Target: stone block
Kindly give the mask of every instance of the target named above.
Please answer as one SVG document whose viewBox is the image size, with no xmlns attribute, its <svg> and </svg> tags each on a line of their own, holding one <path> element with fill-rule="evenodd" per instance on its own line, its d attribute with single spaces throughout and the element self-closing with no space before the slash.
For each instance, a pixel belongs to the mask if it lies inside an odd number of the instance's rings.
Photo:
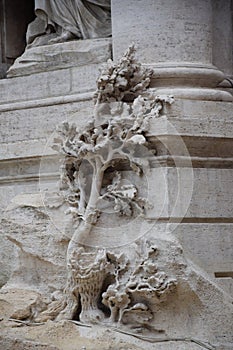
<svg viewBox="0 0 233 350">
<path fill-rule="evenodd" d="M 232 217 L 231 205 L 232 197 L 232 177 L 233 173 L 232 169 L 193 168 L 167 167 L 153 168 L 151 175 L 147 177 L 148 187 L 148 200 L 152 203 L 153 207 L 148 211 L 148 217 L 156 219 L 160 218 L 187 219 L 194 220 L 198 218 L 206 219 L 227 220 Z"/>
<path fill-rule="evenodd" d="M 48 140 L 52 143 L 54 133 L 57 127 L 62 121 L 67 120 L 72 122 L 76 121 L 81 126 L 86 121 L 86 116 L 91 117 L 92 113 L 92 101 L 83 99 L 85 100 L 74 103 L 62 103 L 62 101 L 58 104 L 39 106 L 32 106 L 27 109 L 27 102 L 24 106 L 24 108 L 2 112 L 0 117 L 1 125 L 0 137 L 2 143 L 0 157 L 2 159 L 19 158 L 39 156 L 46 154 L 54 154 L 49 145 Z"/>
<path fill-rule="evenodd" d="M 207 137 L 219 137 L 232 138 L 233 128 L 232 115 L 233 117 L 232 106 L 232 102 L 227 102 L 223 103 L 210 101 L 199 101 L 180 99 L 175 99 L 175 102 L 170 106 L 166 106 L 163 111 L 163 115 L 159 118 L 154 119 L 151 123 L 150 131 L 151 135 L 159 136 L 162 135 L 167 135 Z"/>
<path fill-rule="evenodd" d="M 216 272 L 232 272 L 233 268 L 232 264 L 233 260 L 232 246 L 233 242 L 233 236 L 232 231 L 233 225 L 232 223 L 226 224 L 220 224 L 216 222 L 208 223 L 201 222 L 197 223 L 193 222 L 194 223 L 183 223 L 178 226 L 171 225 L 170 229 L 177 235 L 184 248 L 184 250 L 189 257 L 198 265 L 202 267 L 214 277 Z"/>
</svg>

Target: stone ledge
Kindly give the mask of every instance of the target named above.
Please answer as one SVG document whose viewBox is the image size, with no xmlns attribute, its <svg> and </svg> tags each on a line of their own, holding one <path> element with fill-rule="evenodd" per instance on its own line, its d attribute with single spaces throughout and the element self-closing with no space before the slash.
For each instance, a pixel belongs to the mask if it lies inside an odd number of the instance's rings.
<svg viewBox="0 0 233 350">
<path fill-rule="evenodd" d="M 96 80 L 98 76 L 98 70 L 102 64 L 91 64 L 84 66 L 79 66 L 57 70 L 36 73 L 26 76 L 21 76 L 9 79 L 0 80 L 0 106 L 3 105 L 3 109 L 15 106 L 19 103 L 27 103 L 31 104 L 35 103 L 34 101 L 52 98 L 58 98 L 63 99 L 70 95 L 82 94 L 88 92 L 95 91 L 96 87 Z M 53 99 L 50 104 L 53 104 Z"/>
<path fill-rule="evenodd" d="M 26 49 L 22 56 L 20 56 L 10 68 L 7 74 L 8 78 L 33 74 L 35 73 L 61 69 L 92 64 L 96 64 L 104 62 L 111 57 L 111 39 L 107 38 L 98 39 L 76 40 L 62 43 L 33 47 Z"/>
<path fill-rule="evenodd" d="M 37 108 L 56 105 L 72 103 L 82 101 L 91 100 L 93 95 L 93 92 L 87 92 L 85 93 L 81 93 L 70 95 L 51 97 L 33 100 L 27 101 L 8 103 L 0 105 L 0 112 L 4 112 L 17 110 L 26 109 Z"/>
</svg>

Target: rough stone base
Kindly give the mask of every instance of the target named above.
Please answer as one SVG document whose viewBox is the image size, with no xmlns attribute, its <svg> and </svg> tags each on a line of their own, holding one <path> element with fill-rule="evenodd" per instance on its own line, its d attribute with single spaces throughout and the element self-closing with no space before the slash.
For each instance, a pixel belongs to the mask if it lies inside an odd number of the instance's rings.
<svg viewBox="0 0 233 350">
<path fill-rule="evenodd" d="M 82 350 L 170 350 L 195 350 L 208 349 L 212 350 L 216 349 L 207 343 L 203 343 L 197 339 L 178 339 L 174 340 L 158 335 L 146 341 L 131 335 L 122 333 L 117 330 L 106 327 L 95 326 L 91 327 L 80 326 L 68 321 L 61 321 L 56 323 L 50 321 L 43 325 L 35 326 L 27 326 L 13 322 L 2 321 L 1 324 L 0 348 L 6 350 Z M 231 346 L 226 345 L 218 348 L 220 350 L 230 350 Z M 137 336 L 140 337 L 140 332 Z"/>
</svg>

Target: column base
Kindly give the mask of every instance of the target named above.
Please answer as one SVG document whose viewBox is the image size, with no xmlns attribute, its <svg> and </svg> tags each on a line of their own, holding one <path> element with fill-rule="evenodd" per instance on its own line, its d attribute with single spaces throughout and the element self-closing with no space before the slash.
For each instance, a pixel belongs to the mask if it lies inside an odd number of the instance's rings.
<svg viewBox="0 0 233 350">
<path fill-rule="evenodd" d="M 225 78 L 224 73 L 214 66 L 200 63 L 176 62 L 167 62 L 149 65 L 154 69 L 154 74 L 151 87 L 154 88 L 157 94 L 167 94 L 172 95 L 177 98 L 191 99 L 194 100 L 229 101 L 229 102 L 233 101 L 233 95 L 222 88 L 218 88 L 218 86 Z"/>
<path fill-rule="evenodd" d="M 233 95 L 227 91 L 222 90 L 218 89 L 200 88 L 182 87 L 184 88 L 178 87 L 158 87 L 160 88 L 155 88 L 155 91 L 157 95 L 171 95 L 175 97 L 176 98 L 194 100 L 216 101 L 232 102 L 233 100 Z"/>
</svg>

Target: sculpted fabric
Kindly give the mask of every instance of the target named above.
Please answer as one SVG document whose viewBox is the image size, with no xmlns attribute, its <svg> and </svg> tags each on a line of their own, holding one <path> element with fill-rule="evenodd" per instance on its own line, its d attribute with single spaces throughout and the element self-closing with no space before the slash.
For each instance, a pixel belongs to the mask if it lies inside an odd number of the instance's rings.
<svg viewBox="0 0 233 350">
<path fill-rule="evenodd" d="M 51 1 L 43 0 L 35 0 L 35 11 L 37 18 L 43 21 L 44 28 L 44 34 L 47 30 L 50 24 L 56 32 L 60 29 L 73 33 L 77 38 L 84 39 L 102 37 L 106 37 L 111 35 L 111 23 L 110 0 L 49 0 Z"/>
</svg>

